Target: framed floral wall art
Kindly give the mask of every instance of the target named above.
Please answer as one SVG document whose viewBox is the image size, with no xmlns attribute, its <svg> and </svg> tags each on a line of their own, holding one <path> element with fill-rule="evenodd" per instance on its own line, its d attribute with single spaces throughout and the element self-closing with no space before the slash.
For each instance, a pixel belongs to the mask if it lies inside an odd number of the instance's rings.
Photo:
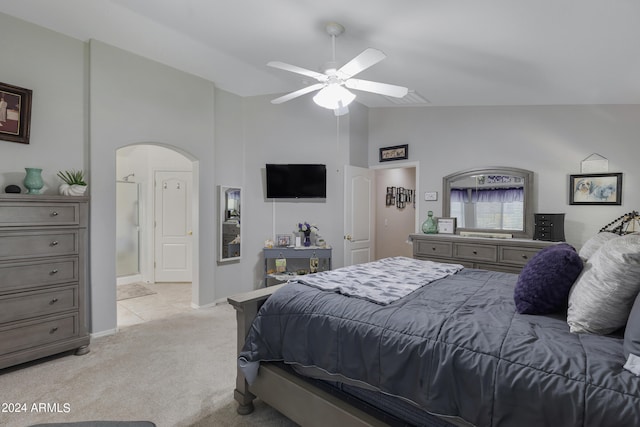
<svg viewBox="0 0 640 427">
<path fill-rule="evenodd" d="M 621 205 L 622 183 L 622 173 L 595 173 L 591 174 L 582 174 L 570 175 L 569 195 L 571 205 Z"/>
</svg>

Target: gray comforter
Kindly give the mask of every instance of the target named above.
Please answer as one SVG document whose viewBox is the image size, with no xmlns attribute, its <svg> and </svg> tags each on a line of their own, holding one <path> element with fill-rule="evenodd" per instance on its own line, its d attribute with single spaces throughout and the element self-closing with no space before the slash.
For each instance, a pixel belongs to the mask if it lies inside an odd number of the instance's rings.
<svg viewBox="0 0 640 427">
<path fill-rule="evenodd" d="M 520 315 L 514 310 L 513 294 L 517 275 L 504 273 L 465 269 L 458 273 L 425 286 L 405 297 L 385 306 L 294 283 L 286 285 L 269 298 L 253 323 L 239 361 L 250 378 L 252 369 L 261 361 L 280 361 L 319 368 L 325 371 L 369 384 L 386 393 L 404 398 L 435 414 L 458 416 L 478 426 L 640 426 L 640 379 L 622 368 L 624 361 L 621 337 L 570 334 L 565 316 L 542 316 Z"/>
</svg>

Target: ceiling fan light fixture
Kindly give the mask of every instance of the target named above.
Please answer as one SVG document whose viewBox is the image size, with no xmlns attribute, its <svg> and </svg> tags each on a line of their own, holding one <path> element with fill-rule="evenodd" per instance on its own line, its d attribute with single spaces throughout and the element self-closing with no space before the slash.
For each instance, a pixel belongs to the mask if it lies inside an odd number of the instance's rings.
<svg viewBox="0 0 640 427">
<path fill-rule="evenodd" d="M 357 96 L 339 84 L 329 84 L 318 92 L 313 98 L 314 102 L 321 107 L 332 110 L 341 109 L 349 105 Z"/>
</svg>

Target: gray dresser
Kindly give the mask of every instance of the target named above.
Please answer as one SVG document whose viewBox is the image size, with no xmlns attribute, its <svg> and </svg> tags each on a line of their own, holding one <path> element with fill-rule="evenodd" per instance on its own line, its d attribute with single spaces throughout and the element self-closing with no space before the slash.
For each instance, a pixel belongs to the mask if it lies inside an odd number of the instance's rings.
<svg viewBox="0 0 640 427">
<path fill-rule="evenodd" d="M 539 251 L 543 248 L 554 244 L 553 242 L 539 241 L 524 239 L 502 239 L 478 237 L 465 237 L 457 235 L 441 234 L 413 234 L 409 236 L 413 242 L 413 254 L 414 258 L 450 263 L 461 264 L 468 268 L 476 268 L 488 270 L 519 273 L 524 265 Z"/>
<path fill-rule="evenodd" d="M 87 260 L 86 256 L 88 240 L 88 197 L 83 197 L 13 194 L 2 194 L 0 198 L 0 369 L 65 351 L 74 350 L 78 355 L 89 352 L 89 335 L 87 329 Z"/>
</svg>

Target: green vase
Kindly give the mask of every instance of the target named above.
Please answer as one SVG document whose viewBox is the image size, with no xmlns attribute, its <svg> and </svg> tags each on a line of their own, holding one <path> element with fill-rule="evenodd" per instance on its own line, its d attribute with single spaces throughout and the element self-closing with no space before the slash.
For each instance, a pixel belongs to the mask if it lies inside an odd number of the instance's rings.
<svg viewBox="0 0 640 427">
<path fill-rule="evenodd" d="M 44 185 L 41 175 L 42 169 L 38 168 L 25 168 L 26 172 L 26 175 L 23 182 L 25 187 L 28 189 L 28 194 L 39 194 Z"/>
<path fill-rule="evenodd" d="M 428 211 L 428 215 L 427 219 L 423 222 L 422 227 L 422 229 L 423 233 L 428 234 L 433 234 L 437 233 L 437 226 L 436 221 L 433 217 L 433 213 L 432 211 Z"/>
</svg>

